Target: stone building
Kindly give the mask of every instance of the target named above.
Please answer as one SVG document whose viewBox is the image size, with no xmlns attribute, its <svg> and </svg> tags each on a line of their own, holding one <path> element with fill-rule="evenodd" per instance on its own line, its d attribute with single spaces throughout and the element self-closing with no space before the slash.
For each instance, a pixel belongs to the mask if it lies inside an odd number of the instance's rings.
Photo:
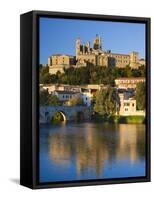
<svg viewBox="0 0 154 200">
<path fill-rule="evenodd" d="M 117 88 L 124 89 L 131 89 L 131 88 L 135 89 L 138 83 L 143 83 L 145 82 L 145 78 L 143 77 L 136 77 L 128 78 L 120 77 L 122 78 L 115 79 L 115 83 Z"/>
<path fill-rule="evenodd" d="M 58 71 L 62 73 L 64 72 L 64 68 L 75 67 L 85 67 L 91 65 L 97 66 L 116 67 L 123 68 L 129 65 L 132 68 L 137 68 L 142 65 L 145 65 L 145 60 L 139 58 L 139 53 L 134 51 L 129 54 L 125 54 L 113 53 L 109 50 L 105 51 L 102 46 L 102 42 L 101 38 L 97 33 L 93 41 L 93 45 L 91 48 L 90 43 L 90 42 L 83 43 L 81 44 L 80 38 L 76 38 L 76 56 L 65 55 L 61 54 L 55 54 L 48 58 L 49 73 L 52 74 L 56 74 Z"/>
<path fill-rule="evenodd" d="M 52 74 L 56 74 L 59 70 L 59 72 L 64 73 L 64 68 L 66 69 L 72 66 L 73 67 L 75 67 L 75 58 L 74 56 L 59 54 L 55 54 L 48 58 L 49 73 Z"/>
<path fill-rule="evenodd" d="M 141 110 L 137 110 L 136 107 L 136 100 L 134 98 L 128 97 L 123 93 L 122 93 L 120 94 L 119 95 L 120 100 L 119 113 L 117 113 L 121 116 L 145 116 L 145 111 Z"/>
<path fill-rule="evenodd" d="M 81 38 L 77 38 L 76 43 L 76 56 L 77 66 L 87 66 L 88 64 L 92 64 L 96 66 L 116 67 L 123 68 L 127 66 L 128 65 L 132 68 L 137 68 L 142 65 L 145 65 L 145 60 L 143 59 L 139 59 L 139 53 L 134 51 L 129 54 L 125 54 L 113 53 L 109 50 L 105 51 L 102 47 L 102 41 L 100 36 L 98 35 L 97 34 L 93 41 L 93 45 L 92 49 L 90 46 L 90 42 L 84 43 L 86 44 L 81 44 L 80 39 Z"/>
<path fill-rule="evenodd" d="M 136 112 L 136 100 L 132 98 L 126 98 L 124 94 L 125 93 L 121 93 L 120 95 L 119 93 L 120 103 L 119 115 L 134 115 Z"/>
<path fill-rule="evenodd" d="M 80 96 L 80 97 L 83 101 L 86 106 L 91 106 L 92 101 L 95 94 L 95 93 L 103 87 L 103 85 L 94 84 L 82 85 L 76 85 L 58 84 L 40 84 L 40 90 L 47 90 L 49 94 L 51 94 L 56 95 L 59 99 L 60 101 L 64 102 L 68 101 L 72 98 L 76 96 Z"/>
<path fill-rule="evenodd" d="M 71 99 L 75 97 L 80 97 L 80 93 L 79 92 L 67 91 L 62 90 L 62 91 L 59 90 L 57 91 L 52 92 L 52 94 L 58 97 L 59 101 L 64 102 L 62 103 L 67 102 Z"/>
</svg>

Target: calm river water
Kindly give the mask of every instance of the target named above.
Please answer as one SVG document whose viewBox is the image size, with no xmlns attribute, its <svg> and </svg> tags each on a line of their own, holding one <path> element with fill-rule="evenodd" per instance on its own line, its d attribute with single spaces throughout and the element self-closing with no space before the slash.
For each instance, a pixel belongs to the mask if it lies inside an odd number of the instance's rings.
<svg viewBox="0 0 154 200">
<path fill-rule="evenodd" d="M 40 182 L 65 181 L 80 180 L 113 178 L 128 177 L 145 176 L 145 125 L 141 124 L 104 124 L 88 123 L 75 123 L 56 125 L 52 125 L 40 126 Z"/>
</svg>

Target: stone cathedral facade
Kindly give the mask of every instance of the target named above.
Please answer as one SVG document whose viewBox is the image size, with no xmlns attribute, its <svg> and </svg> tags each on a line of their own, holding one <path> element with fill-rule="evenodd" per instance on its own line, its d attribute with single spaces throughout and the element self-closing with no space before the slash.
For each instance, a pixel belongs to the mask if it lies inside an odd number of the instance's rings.
<svg viewBox="0 0 154 200">
<path fill-rule="evenodd" d="M 64 68 L 66 69 L 70 67 L 87 67 L 91 65 L 98 66 L 112 67 L 125 68 L 126 66 L 130 66 L 132 68 L 136 69 L 140 66 L 145 64 L 145 60 L 139 58 L 139 53 L 134 51 L 133 51 L 129 54 L 124 54 L 114 53 L 110 50 L 105 51 L 102 46 L 102 41 L 100 36 L 96 35 L 93 41 L 93 44 L 91 48 L 90 42 L 82 43 L 81 44 L 80 38 L 76 38 L 76 56 L 65 55 L 61 54 L 55 54 L 48 58 L 49 73 L 52 74 L 56 74 L 59 70 L 59 72 L 64 73 Z"/>
</svg>

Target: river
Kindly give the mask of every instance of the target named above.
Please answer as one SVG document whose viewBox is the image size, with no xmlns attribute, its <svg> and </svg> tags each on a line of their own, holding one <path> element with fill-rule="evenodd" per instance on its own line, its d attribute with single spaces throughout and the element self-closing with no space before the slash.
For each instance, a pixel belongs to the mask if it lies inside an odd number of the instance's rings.
<svg viewBox="0 0 154 200">
<path fill-rule="evenodd" d="M 145 124 L 105 124 L 86 122 L 84 123 L 72 123 L 56 125 L 45 125 L 40 126 L 40 136 L 39 173 L 40 181 L 41 183 L 45 182 L 68 181 L 78 180 L 97 179 L 115 178 L 130 177 L 145 176 Z"/>
</svg>

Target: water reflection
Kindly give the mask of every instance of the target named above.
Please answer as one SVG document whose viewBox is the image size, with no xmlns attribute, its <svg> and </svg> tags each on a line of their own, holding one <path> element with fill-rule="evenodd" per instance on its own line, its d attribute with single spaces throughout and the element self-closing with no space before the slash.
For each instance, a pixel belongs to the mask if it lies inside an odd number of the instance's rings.
<svg viewBox="0 0 154 200">
<path fill-rule="evenodd" d="M 145 125 L 136 125 L 132 124 L 128 125 L 122 124 L 121 125 L 101 124 L 84 123 L 82 124 L 76 124 L 44 128 L 42 127 L 40 144 L 41 148 L 40 161 L 41 168 L 40 175 L 42 181 L 63 180 L 89 179 L 102 178 L 126 177 L 133 176 L 144 176 L 145 171 L 144 167 L 145 167 Z M 47 160 L 44 160 L 44 156 L 47 156 Z M 46 169 L 48 169 L 48 175 Z"/>
</svg>

